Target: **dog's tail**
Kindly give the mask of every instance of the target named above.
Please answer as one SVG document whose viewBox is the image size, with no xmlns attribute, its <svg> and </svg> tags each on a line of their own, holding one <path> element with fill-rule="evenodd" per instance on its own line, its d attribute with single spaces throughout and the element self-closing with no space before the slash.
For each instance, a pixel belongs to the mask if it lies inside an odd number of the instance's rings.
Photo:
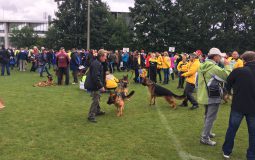
<svg viewBox="0 0 255 160">
<path fill-rule="evenodd" d="M 129 99 L 130 98 L 134 95 L 135 91 L 131 91 L 125 98 L 125 99 Z"/>
<path fill-rule="evenodd" d="M 182 100 L 186 98 L 186 96 L 185 95 L 181 95 L 181 96 L 173 94 L 173 97 L 179 100 Z"/>
</svg>

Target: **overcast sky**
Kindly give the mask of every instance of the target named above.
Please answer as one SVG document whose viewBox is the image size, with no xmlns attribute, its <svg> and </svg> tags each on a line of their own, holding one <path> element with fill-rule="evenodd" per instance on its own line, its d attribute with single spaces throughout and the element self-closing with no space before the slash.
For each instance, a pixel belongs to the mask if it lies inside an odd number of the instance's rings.
<svg viewBox="0 0 255 160">
<path fill-rule="evenodd" d="M 57 11 L 57 4 L 53 1 L 55 0 L 0 0 L 0 19 L 22 20 L 26 19 L 27 20 L 43 20 L 44 16 L 44 11 L 48 15 L 54 15 L 54 12 Z M 134 0 L 102 0 L 106 2 L 107 2 L 110 7 L 112 11 L 121 11 L 121 12 L 125 11 L 129 11 L 129 9 L 127 8 L 134 6 Z"/>
</svg>

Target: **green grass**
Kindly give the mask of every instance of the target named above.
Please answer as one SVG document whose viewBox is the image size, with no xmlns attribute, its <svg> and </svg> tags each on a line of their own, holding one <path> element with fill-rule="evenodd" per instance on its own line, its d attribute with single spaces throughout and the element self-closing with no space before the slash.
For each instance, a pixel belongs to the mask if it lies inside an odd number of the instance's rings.
<svg viewBox="0 0 255 160">
<path fill-rule="evenodd" d="M 10 77 L 5 76 L 0 78 L 0 98 L 5 101 L 6 108 L 0 112 L 0 160 L 91 160 L 150 160 L 154 159 L 171 160 L 177 160 L 181 159 L 178 153 L 183 151 L 197 157 L 201 157 L 207 160 L 222 160 L 222 156 L 221 149 L 228 123 L 230 106 L 226 105 L 221 106 L 216 122 L 214 126 L 214 131 L 217 135 L 216 142 L 218 143 L 216 147 L 210 147 L 199 144 L 200 135 L 203 125 L 203 114 L 204 110 L 202 106 L 195 111 L 191 111 L 186 108 L 171 109 L 163 99 L 159 98 L 156 101 L 157 106 L 149 106 L 147 89 L 144 86 L 131 83 L 129 91 L 136 90 L 135 96 L 125 105 L 124 117 L 116 118 L 114 106 L 108 106 L 106 103 L 108 95 L 104 94 L 101 100 L 101 107 L 108 114 L 97 118 L 98 124 L 92 124 L 87 121 L 87 115 L 91 100 L 89 94 L 79 90 L 77 85 L 63 86 L 57 86 L 45 88 L 37 88 L 31 86 L 35 83 L 42 80 L 37 73 L 21 72 L 12 71 Z M 239 130 L 236 138 L 234 152 L 232 156 L 232 160 L 244 160 L 248 143 L 248 138 L 246 125 L 244 121 Z M 177 84 L 177 80 L 171 82 L 166 86 L 179 95 L 182 91 L 176 89 Z M 166 119 L 167 124 L 163 122 L 159 113 L 162 113 Z M 172 137 L 176 137 L 181 146 L 176 148 L 175 139 Z M 169 127 L 173 133 L 169 133 Z M 120 77 L 123 74 L 116 74 Z"/>
</svg>

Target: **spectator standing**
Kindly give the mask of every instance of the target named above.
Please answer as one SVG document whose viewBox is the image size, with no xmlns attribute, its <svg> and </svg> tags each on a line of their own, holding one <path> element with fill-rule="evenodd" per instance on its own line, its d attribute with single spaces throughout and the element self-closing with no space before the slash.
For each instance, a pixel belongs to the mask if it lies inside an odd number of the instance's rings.
<svg viewBox="0 0 255 160">
<path fill-rule="evenodd" d="M 151 57 L 149 60 L 150 65 L 149 69 L 150 77 L 149 75 L 150 80 L 156 83 L 157 83 L 157 58 L 154 52 L 153 54 L 152 52 Z"/>
<path fill-rule="evenodd" d="M 65 84 L 68 85 L 69 85 L 69 68 L 68 70 L 69 64 L 70 62 L 69 57 L 65 51 L 64 47 L 63 49 L 62 47 L 59 53 L 58 53 L 56 58 L 56 62 L 58 69 L 58 85 L 61 85 L 62 83 L 63 75 L 65 75 Z"/>
<path fill-rule="evenodd" d="M 215 137 L 215 133 L 212 133 L 213 124 L 216 119 L 219 108 L 222 98 L 223 85 L 222 85 L 227 78 L 231 71 L 231 69 L 229 63 L 226 59 L 223 58 L 223 55 L 218 48 L 213 48 L 209 51 L 208 56 L 209 56 L 207 61 L 200 66 L 199 73 L 198 78 L 199 76 L 198 87 L 198 94 L 197 92 L 198 100 L 199 104 L 201 104 L 205 106 L 204 123 L 203 131 L 201 136 L 200 143 L 211 146 L 215 146 L 216 142 L 210 139 Z M 226 67 L 222 68 L 217 65 L 219 64 L 222 63 Z"/>
<path fill-rule="evenodd" d="M 164 74 L 164 80 L 163 84 L 168 84 L 169 80 L 169 72 L 170 64 L 170 60 L 169 56 L 167 52 L 164 52 L 163 63 L 162 62 L 162 67 Z"/>
<path fill-rule="evenodd" d="M 171 76 L 172 80 L 174 80 L 174 76 L 175 62 L 176 58 L 175 57 L 173 53 L 172 52 L 170 59 L 170 66 L 169 73 Z"/>
<path fill-rule="evenodd" d="M 18 55 L 19 59 L 18 57 L 19 65 L 19 70 L 22 71 L 26 71 L 26 67 L 28 58 L 28 52 L 22 48 L 21 49 L 21 50 Z"/>
<path fill-rule="evenodd" d="M 160 53 L 158 52 L 156 52 L 157 62 L 157 75 L 158 73 L 160 83 L 162 83 L 162 79 L 161 72 L 162 67 L 163 59 Z"/>
<path fill-rule="evenodd" d="M 72 51 L 70 63 L 70 70 L 72 70 L 73 79 L 74 79 L 72 84 L 77 84 L 78 82 L 78 77 L 79 67 L 81 62 L 80 61 L 79 54 L 77 50 L 78 49 L 73 49 Z"/>
<path fill-rule="evenodd" d="M 188 70 L 188 65 L 187 58 L 186 54 L 183 54 L 182 57 L 182 62 L 181 60 L 177 66 L 178 73 L 179 79 L 178 88 L 177 86 L 178 90 L 180 88 L 184 88 L 184 85 L 185 77 L 181 76 L 183 74 L 187 72 Z"/>
<path fill-rule="evenodd" d="M 130 70 L 128 68 L 128 64 L 129 56 L 128 52 L 126 52 L 122 54 L 122 58 L 124 70 L 128 70 L 126 71 Z"/>
<path fill-rule="evenodd" d="M 232 57 L 230 57 L 229 56 L 228 61 L 230 61 L 230 65 L 232 69 L 234 69 L 239 68 L 244 66 L 243 63 L 243 62 L 239 57 L 239 53 L 236 51 L 235 51 L 232 53 Z"/>
<path fill-rule="evenodd" d="M 9 75 L 10 77 L 10 56 L 11 56 L 7 49 L 6 50 L 4 46 L 3 45 L 0 51 L 0 55 L 1 71 L 1 76 L 4 76 L 5 72 L 5 68 L 6 69 L 8 77 Z"/>
<path fill-rule="evenodd" d="M 244 67 L 236 69 L 230 74 L 227 80 L 227 88 L 229 92 L 233 89 L 233 97 L 229 121 L 229 125 L 227 130 L 224 144 L 222 148 L 225 158 L 230 158 L 230 153 L 231 155 L 234 145 L 234 140 L 239 127 L 244 117 L 246 118 L 247 125 L 248 129 L 249 139 L 249 146 L 247 150 L 246 156 L 247 160 L 255 160 L 255 98 L 254 100 L 255 94 L 255 52 L 249 51 L 244 53 L 241 57 L 244 61 Z"/>
</svg>

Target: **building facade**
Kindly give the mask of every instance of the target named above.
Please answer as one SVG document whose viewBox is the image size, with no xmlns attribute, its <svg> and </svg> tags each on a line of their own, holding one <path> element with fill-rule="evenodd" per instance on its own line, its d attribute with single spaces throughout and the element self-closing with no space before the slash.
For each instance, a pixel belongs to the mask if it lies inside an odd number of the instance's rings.
<svg viewBox="0 0 255 160">
<path fill-rule="evenodd" d="M 35 32 L 36 33 L 41 37 L 45 37 L 46 32 L 48 31 L 48 27 L 49 27 L 48 21 L 42 21 L 24 20 L 0 20 L 0 45 L 4 45 L 6 48 L 11 47 L 13 47 L 9 40 L 12 32 L 15 29 L 21 30 L 23 27 L 28 26 L 32 28 Z"/>
</svg>

